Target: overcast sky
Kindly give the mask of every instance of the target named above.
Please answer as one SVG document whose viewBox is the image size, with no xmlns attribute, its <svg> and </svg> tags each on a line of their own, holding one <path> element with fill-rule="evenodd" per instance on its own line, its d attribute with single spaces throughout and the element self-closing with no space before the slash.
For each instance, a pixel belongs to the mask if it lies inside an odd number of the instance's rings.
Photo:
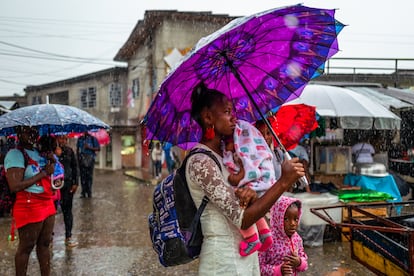
<svg viewBox="0 0 414 276">
<path fill-rule="evenodd" d="M 23 89 L 28 85 L 38 85 L 73 77 L 118 65 L 123 66 L 123 63 L 114 63 L 113 59 L 119 49 L 127 39 L 138 20 L 142 19 L 146 10 L 208 11 L 235 16 L 243 16 L 277 7 L 301 3 L 311 7 L 337 9 L 336 18 L 347 26 L 339 36 L 339 44 L 341 51 L 333 57 L 394 58 L 414 58 L 414 26 L 413 22 L 414 0 L 387 1 L 383 0 L 334 0 L 304 1 L 234 0 L 116 0 L 60 0 L 0 0 L 0 97 L 16 93 L 23 95 Z M 414 62 L 407 63 L 408 69 L 414 69 Z M 388 63 L 387 67 L 393 65 Z"/>
</svg>

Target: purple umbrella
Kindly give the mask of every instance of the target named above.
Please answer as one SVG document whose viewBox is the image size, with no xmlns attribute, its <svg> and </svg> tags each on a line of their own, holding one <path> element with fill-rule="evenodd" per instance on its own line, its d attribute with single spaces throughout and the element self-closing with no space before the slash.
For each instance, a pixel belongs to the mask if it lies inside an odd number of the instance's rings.
<svg viewBox="0 0 414 276">
<path fill-rule="evenodd" d="M 201 130 L 197 123 L 191 119 L 191 94 L 195 86 L 202 81 L 209 88 L 221 91 L 233 102 L 237 118 L 252 122 L 264 118 L 264 114 L 288 101 L 298 97 L 309 80 L 321 74 L 326 60 L 338 51 L 337 35 L 344 26 L 334 18 L 334 10 L 320 9 L 298 5 L 266 11 L 234 20 L 216 32 L 200 40 L 195 47 L 185 58 L 164 80 L 144 119 L 147 139 L 168 142 L 186 149 L 201 139 Z"/>
</svg>

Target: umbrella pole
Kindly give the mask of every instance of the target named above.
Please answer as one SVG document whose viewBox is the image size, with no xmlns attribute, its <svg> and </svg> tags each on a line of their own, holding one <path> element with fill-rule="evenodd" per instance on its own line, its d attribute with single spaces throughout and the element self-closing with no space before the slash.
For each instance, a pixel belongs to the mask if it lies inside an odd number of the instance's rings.
<svg viewBox="0 0 414 276">
<path fill-rule="evenodd" d="M 261 118 L 269 129 L 273 137 L 274 137 L 283 153 L 285 158 L 288 160 L 292 159 L 290 155 L 274 131 L 269 121 L 268 120 L 261 111 L 257 104 L 254 100 L 252 96 L 247 88 L 242 81 L 239 73 L 238 73 L 230 59 L 224 54 L 223 56 L 224 56 L 231 70 L 235 77 L 242 87 L 257 110 L 260 115 Z M 306 177 L 302 176 L 299 180 L 304 186 L 309 185 L 309 184 Z"/>
</svg>

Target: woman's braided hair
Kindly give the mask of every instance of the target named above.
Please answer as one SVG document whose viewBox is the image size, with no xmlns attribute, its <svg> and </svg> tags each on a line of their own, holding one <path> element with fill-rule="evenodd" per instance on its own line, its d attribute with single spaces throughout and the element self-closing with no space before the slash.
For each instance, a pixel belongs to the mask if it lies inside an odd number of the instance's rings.
<svg viewBox="0 0 414 276">
<path fill-rule="evenodd" d="M 223 101 L 226 97 L 225 95 L 217 90 L 207 88 L 203 82 L 200 82 L 193 90 L 191 97 L 192 108 L 191 111 L 191 117 L 203 128 L 203 123 L 201 119 L 201 113 L 204 108 L 211 108 L 216 102 Z"/>
</svg>

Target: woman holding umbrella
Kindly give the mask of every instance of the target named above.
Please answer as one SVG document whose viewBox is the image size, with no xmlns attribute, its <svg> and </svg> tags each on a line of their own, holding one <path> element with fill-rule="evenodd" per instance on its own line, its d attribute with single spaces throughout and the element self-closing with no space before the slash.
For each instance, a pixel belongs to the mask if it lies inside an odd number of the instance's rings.
<svg viewBox="0 0 414 276">
<path fill-rule="evenodd" d="M 38 131 L 34 128 L 26 126 L 18 126 L 17 128 L 18 145 L 16 149 L 9 150 L 5 158 L 5 166 L 8 183 L 12 192 L 16 192 L 16 200 L 13 207 L 13 218 L 15 225 L 18 230 L 19 242 L 15 257 L 15 263 L 16 275 L 26 275 L 29 256 L 36 245 L 36 252 L 40 267 L 41 275 L 50 275 L 50 256 L 49 245 L 51 241 L 55 218 L 56 211 L 52 197 L 53 193 L 50 180 L 50 175 L 54 173 L 55 165 L 53 155 L 48 157 L 48 162 L 42 170 L 39 165 L 41 158 L 38 151 L 34 147 L 38 137 Z"/>
<path fill-rule="evenodd" d="M 188 161 L 186 169 L 186 176 L 189 188 L 196 205 L 199 206 L 204 195 L 210 199 L 201 217 L 201 222 L 204 238 L 200 256 L 199 275 L 260 275 L 257 252 L 245 257 L 240 256 L 238 251 L 240 242 L 242 238 L 238 229 L 246 229 L 252 225 L 261 217 L 265 215 L 282 194 L 292 186 L 300 177 L 304 176 L 304 168 L 296 157 L 289 161 L 284 161 L 282 165 L 282 174 L 280 178 L 262 197 L 258 198 L 255 192 L 248 188 L 234 190 L 227 181 L 228 172 L 223 165 L 219 168 L 213 160 L 204 154 L 194 154 Z M 192 107 L 191 116 L 201 127 L 203 131 L 203 136 L 200 143 L 195 146 L 212 151 L 222 164 L 222 139 L 232 135 L 234 131 L 236 118 L 233 113 L 233 105 L 223 94 L 216 90 L 208 89 L 202 84 L 195 88 L 192 94 Z"/>
</svg>

